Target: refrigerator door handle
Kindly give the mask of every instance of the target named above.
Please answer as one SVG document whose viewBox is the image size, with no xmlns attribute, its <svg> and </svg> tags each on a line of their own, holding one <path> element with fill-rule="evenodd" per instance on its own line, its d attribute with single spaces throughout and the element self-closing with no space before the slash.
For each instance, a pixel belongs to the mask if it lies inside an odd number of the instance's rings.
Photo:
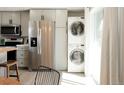
<svg viewBox="0 0 124 93">
<path fill-rule="evenodd" d="M 40 29 L 39 34 L 39 45 L 40 43 L 39 48 L 39 52 L 41 55 L 42 49 L 42 44 L 41 46 L 42 42 L 42 38 L 41 40 L 42 36 L 41 38 L 42 34 L 41 36 L 42 32 L 41 34 L 42 30 L 43 29 Z"/>
<path fill-rule="evenodd" d="M 37 52 L 39 55 L 39 29 L 40 31 L 39 26 L 39 22 L 37 22 Z"/>
</svg>

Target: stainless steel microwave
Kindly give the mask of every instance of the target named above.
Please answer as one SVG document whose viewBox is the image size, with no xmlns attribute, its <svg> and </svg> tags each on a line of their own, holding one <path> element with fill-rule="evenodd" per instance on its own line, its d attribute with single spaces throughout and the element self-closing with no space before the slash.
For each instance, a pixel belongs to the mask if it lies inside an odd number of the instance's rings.
<svg viewBox="0 0 124 93">
<path fill-rule="evenodd" d="M 21 34 L 21 25 L 1 25 L 1 35 L 15 35 L 20 36 Z"/>
</svg>

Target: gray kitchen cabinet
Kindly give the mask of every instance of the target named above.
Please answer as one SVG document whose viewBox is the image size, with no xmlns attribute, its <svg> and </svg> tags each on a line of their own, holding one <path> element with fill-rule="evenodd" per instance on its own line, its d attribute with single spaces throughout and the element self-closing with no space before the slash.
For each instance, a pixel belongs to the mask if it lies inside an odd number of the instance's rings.
<svg viewBox="0 0 124 93">
<path fill-rule="evenodd" d="M 55 62 L 54 65 L 55 63 L 55 68 L 58 70 L 66 70 L 67 68 L 67 39 L 66 28 L 56 28 L 55 35 L 55 59 L 54 57 Z"/>
<path fill-rule="evenodd" d="M 0 12 L 0 28 L 1 26 L 1 22 L 2 18 L 1 17 L 2 17 L 2 13 Z M 1 38 L 1 33 L 0 35 L 0 40 Z"/>
<path fill-rule="evenodd" d="M 30 20 L 32 20 L 36 21 L 41 20 L 41 16 L 44 16 L 44 19 L 47 20 L 51 21 L 55 21 L 55 18 L 56 14 L 55 16 L 56 11 L 54 10 L 30 10 Z"/>
<path fill-rule="evenodd" d="M 41 15 L 43 14 L 40 14 L 44 11 L 42 10 L 30 10 L 30 20 L 32 20 L 36 21 L 41 20 Z"/>
<path fill-rule="evenodd" d="M 10 20 L 12 20 L 12 24 L 15 24 L 20 25 L 20 12 L 1 12 L 2 14 L 2 18 L 1 16 L 2 20 L 2 25 L 6 25 L 11 24 Z"/>
<path fill-rule="evenodd" d="M 4 53 L 0 53 L 0 63 L 8 62 L 7 61 L 7 52 L 2 52 Z M 0 76 L 5 76 L 5 68 L 0 67 Z"/>
<path fill-rule="evenodd" d="M 45 18 L 44 19 L 52 21 L 55 21 L 56 15 L 55 13 L 57 12 L 54 10 L 43 10 L 43 14 Z"/>
<path fill-rule="evenodd" d="M 3 19 L 1 20 L 2 22 L 1 21 L 2 25 L 7 24 L 9 24 L 9 20 L 12 19 L 11 13 L 9 12 L 0 12 L 2 13 L 2 17 L 1 18 Z"/>
<path fill-rule="evenodd" d="M 5 75 L 5 68 L 0 68 L 0 77 L 6 76 Z"/>
<path fill-rule="evenodd" d="M 26 44 L 22 45 L 17 45 L 17 56 L 18 66 L 21 67 L 28 67 L 29 57 L 29 52 L 28 45 Z"/>
<path fill-rule="evenodd" d="M 0 63 L 8 62 L 7 61 L 7 52 L 2 52 L 4 53 L 0 53 Z"/>
<path fill-rule="evenodd" d="M 21 25 L 20 24 L 20 12 L 12 12 L 12 18 L 13 24 Z"/>
<path fill-rule="evenodd" d="M 67 19 L 67 10 L 56 10 L 56 27 L 66 27 Z"/>
<path fill-rule="evenodd" d="M 23 12 L 21 12 L 21 16 L 20 21 L 21 19 L 20 23 L 21 21 L 21 26 L 22 36 L 28 36 L 28 30 L 29 18 L 29 12 L 27 11 Z"/>
<path fill-rule="evenodd" d="M 1 17 L 2 17 L 2 13 L 0 12 L 0 25 L 1 27 L 1 22 L 2 18 Z"/>
</svg>

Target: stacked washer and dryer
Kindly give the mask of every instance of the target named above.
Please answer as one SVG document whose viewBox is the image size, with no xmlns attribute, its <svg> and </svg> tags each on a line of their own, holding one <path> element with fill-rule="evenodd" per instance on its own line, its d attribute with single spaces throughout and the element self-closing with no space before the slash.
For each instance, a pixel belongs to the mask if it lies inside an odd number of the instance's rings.
<svg viewBox="0 0 124 93">
<path fill-rule="evenodd" d="M 84 63 L 85 59 L 84 59 L 85 54 L 84 50 L 85 52 L 85 33 L 84 29 L 85 31 L 85 27 L 84 18 L 82 17 L 68 17 L 68 72 L 84 72 Z"/>
</svg>

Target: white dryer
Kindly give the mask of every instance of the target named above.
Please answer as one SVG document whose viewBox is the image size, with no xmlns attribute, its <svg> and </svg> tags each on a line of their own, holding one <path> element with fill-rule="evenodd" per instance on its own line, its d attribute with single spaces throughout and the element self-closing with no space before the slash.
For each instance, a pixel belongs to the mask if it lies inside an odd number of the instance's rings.
<svg viewBox="0 0 124 93">
<path fill-rule="evenodd" d="M 84 57 L 85 59 L 84 55 L 85 57 L 84 52 L 84 45 L 82 44 L 69 44 L 68 49 L 68 72 L 84 72 Z"/>
<path fill-rule="evenodd" d="M 82 43 L 84 44 L 85 42 L 85 34 L 84 36 L 85 30 L 84 32 L 85 28 L 84 18 L 80 17 L 68 17 L 68 44 L 77 43 L 77 44 Z"/>
</svg>

